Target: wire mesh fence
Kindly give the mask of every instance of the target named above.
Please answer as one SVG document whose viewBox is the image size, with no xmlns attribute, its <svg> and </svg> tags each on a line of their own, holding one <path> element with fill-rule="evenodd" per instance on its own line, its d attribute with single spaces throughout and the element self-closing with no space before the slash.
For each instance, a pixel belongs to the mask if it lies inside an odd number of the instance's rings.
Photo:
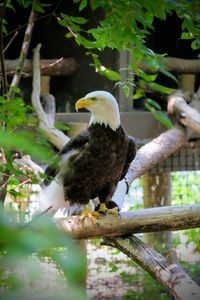
<svg viewBox="0 0 200 300">
<path fill-rule="evenodd" d="M 90 298 L 97 299 L 156 299 L 171 299 L 167 291 L 146 273 L 135 263 L 117 250 L 101 245 L 101 240 L 88 241 L 87 252 L 88 264 L 87 293 Z M 171 192 L 172 205 L 200 204 L 200 171 L 176 171 L 170 172 L 171 184 L 170 194 Z M 200 250 L 199 241 L 200 232 L 197 228 L 192 230 L 177 232 L 173 233 L 173 242 L 172 247 L 176 249 L 178 257 L 186 268 L 192 271 L 192 275 L 197 281 L 200 276 L 199 270 L 195 267 L 200 261 L 199 248 Z M 39 185 L 28 185 L 18 187 L 19 197 L 8 194 L 6 200 L 5 206 L 14 213 L 16 222 L 21 222 L 28 221 L 32 212 L 37 206 L 37 194 L 40 189 Z M 123 211 L 131 210 L 135 210 L 143 208 L 144 192 L 143 178 L 134 180 L 129 190 L 129 194 L 126 196 Z M 51 289 L 54 284 L 49 283 L 55 277 L 50 273 L 55 272 L 55 268 L 49 263 L 45 265 L 48 285 L 47 289 Z M 139 238 L 143 238 L 142 234 Z M 23 199 L 22 195 L 26 196 Z"/>
</svg>

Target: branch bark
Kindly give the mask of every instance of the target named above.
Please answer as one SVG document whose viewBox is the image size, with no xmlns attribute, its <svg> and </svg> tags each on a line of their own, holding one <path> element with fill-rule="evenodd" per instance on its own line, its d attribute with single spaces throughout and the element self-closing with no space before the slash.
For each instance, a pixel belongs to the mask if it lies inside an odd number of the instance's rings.
<svg viewBox="0 0 200 300">
<path fill-rule="evenodd" d="M 142 147 L 138 150 L 135 158 L 131 164 L 128 172 L 126 175 L 126 181 L 130 184 L 138 177 L 139 177 L 161 161 L 165 159 L 187 142 L 187 132 L 185 128 L 177 124 L 173 128 L 168 130 Z"/>
<path fill-rule="evenodd" d="M 35 110 L 39 120 L 39 125 L 42 130 L 43 130 L 49 141 L 51 143 L 56 147 L 61 150 L 68 141 L 69 141 L 69 137 L 68 137 L 62 132 L 54 127 L 54 116 L 55 118 L 54 112 L 48 109 L 48 110 L 49 111 L 45 112 L 40 101 L 40 50 L 41 46 L 40 44 L 34 49 L 33 62 L 33 84 L 32 97 L 31 95 L 32 100 L 32 104 Z M 48 99 L 46 99 L 47 103 L 49 101 L 54 102 L 55 100 L 53 96 L 52 95 L 48 95 Z M 51 108 L 54 110 L 55 107 L 53 103 L 51 103 Z M 49 109 L 50 105 L 48 105 Z"/>
<path fill-rule="evenodd" d="M 192 129 L 196 133 L 200 134 L 200 113 L 195 109 L 189 105 L 187 103 L 184 95 L 181 91 L 177 91 L 177 92 L 173 94 L 169 97 L 168 104 L 168 111 L 171 113 L 175 113 L 178 117 L 180 122 L 185 126 Z"/>
<path fill-rule="evenodd" d="M 33 30 L 37 15 L 37 12 L 32 8 L 29 18 L 27 27 L 25 33 L 21 51 L 20 54 L 19 60 L 17 65 L 15 73 L 12 80 L 8 95 L 8 99 L 11 100 L 12 100 L 15 94 L 13 87 L 17 87 L 19 83 L 22 71 L 24 64 L 28 51 L 32 34 Z"/>
<path fill-rule="evenodd" d="M 40 61 L 40 65 L 41 75 L 50 76 L 64 76 L 73 74 L 76 70 L 77 68 L 77 64 L 75 59 L 71 57 L 70 58 L 50 59 L 41 59 Z M 14 72 L 15 69 L 18 64 L 18 59 L 16 60 L 5 60 L 5 71 L 8 76 L 11 76 Z M 22 75 L 27 76 L 32 76 L 33 72 L 33 68 L 32 61 L 27 59 L 26 59 L 24 63 L 24 65 L 22 69 Z M 0 73 L 2 72 L 0 68 Z"/>
<path fill-rule="evenodd" d="M 127 235 L 135 233 L 153 232 L 171 230 L 179 230 L 197 227 L 200 226 L 200 205 L 191 205 L 187 206 L 169 206 L 145 209 L 120 213 L 120 218 L 116 218 L 112 216 L 108 216 L 104 218 L 97 219 L 96 225 L 95 223 L 94 225 L 88 217 L 83 221 L 81 221 L 79 216 L 74 216 L 67 218 L 55 219 L 56 225 L 63 231 L 74 236 L 75 237 L 81 239 L 87 239 L 101 237 L 109 237 Z"/>
<path fill-rule="evenodd" d="M 124 253 L 133 260 L 137 262 L 141 267 L 149 273 L 157 280 L 166 287 L 173 296 L 178 300 L 189 300 L 187 299 L 195 300 L 199 299 L 200 292 L 200 288 L 188 275 L 178 264 L 168 262 L 167 259 L 162 256 L 140 240 L 137 237 L 133 236 L 128 238 L 109 238 L 105 239 L 103 244 L 117 248 Z"/>
</svg>

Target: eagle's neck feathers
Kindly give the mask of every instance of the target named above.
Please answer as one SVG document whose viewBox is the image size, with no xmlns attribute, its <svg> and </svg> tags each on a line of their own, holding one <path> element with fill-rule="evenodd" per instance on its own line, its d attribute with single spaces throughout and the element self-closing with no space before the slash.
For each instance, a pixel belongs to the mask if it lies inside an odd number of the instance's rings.
<svg viewBox="0 0 200 300">
<path fill-rule="evenodd" d="M 91 108 L 92 115 L 90 119 L 89 126 L 93 124 L 96 124 L 105 125 L 105 127 L 109 127 L 114 131 L 115 131 L 119 128 L 120 124 L 120 116 L 118 107 L 117 103 L 113 102 L 112 105 L 106 103 L 103 105 L 98 107 L 98 109 L 92 110 Z"/>
</svg>

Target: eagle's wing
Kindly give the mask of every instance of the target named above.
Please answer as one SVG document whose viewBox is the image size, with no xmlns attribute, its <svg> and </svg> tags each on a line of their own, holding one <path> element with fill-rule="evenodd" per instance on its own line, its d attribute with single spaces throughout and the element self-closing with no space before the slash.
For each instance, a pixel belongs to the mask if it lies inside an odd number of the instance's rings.
<svg viewBox="0 0 200 300">
<path fill-rule="evenodd" d="M 120 180 L 122 180 L 125 176 L 132 161 L 135 157 L 136 153 L 136 148 L 137 150 L 135 140 L 133 137 L 129 136 L 128 137 L 128 141 L 129 141 L 127 154 L 126 159 L 126 161 L 121 175 Z"/>
<path fill-rule="evenodd" d="M 128 189 L 127 182 L 124 180 L 123 179 L 125 176 L 132 161 L 135 157 L 136 153 L 136 149 L 137 149 L 135 141 L 133 137 L 129 136 L 128 139 L 129 141 L 127 155 L 126 160 L 122 173 L 120 180 L 118 183 L 117 188 L 112 198 L 112 204 L 118 207 L 119 211 L 122 207 L 124 202 L 124 197 L 126 194 Z"/>
<path fill-rule="evenodd" d="M 64 209 L 66 214 L 70 215 L 75 213 L 76 214 L 83 209 L 80 205 L 75 205 L 71 206 L 71 202 L 65 200 L 64 189 L 63 185 L 59 183 L 56 179 L 56 177 L 60 170 L 60 164 L 67 159 L 72 155 L 74 151 L 77 151 L 87 143 L 89 138 L 89 133 L 90 132 L 86 131 L 81 133 L 74 138 L 71 139 L 63 148 L 52 160 L 51 164 L 47 167 L 45 172 L 46 178 L 44 182 L 45 187 L 41 191 L 38 196 L 38 208 L 35 214 L 41 213 L 47 209 L 49 213 L 54 213 L 60 209 Z"/>
<path fill-rule="evenodd" d="M 60 162 L 64 160 L 67 160 L 72 154 L 73 156 L 73 151 L 77 151 L 87 143 L 89 139 L 89 132 L 86 130 L 82 132 L 75 137 L 70 139 L 70 140 L 63 148 L 52 160 L 52 161 L 47 167 L 45 171 L 45 176 L 44 185 L 48 185 L 55 177 L 59 171 L 60 169 Z"/>
</svg>

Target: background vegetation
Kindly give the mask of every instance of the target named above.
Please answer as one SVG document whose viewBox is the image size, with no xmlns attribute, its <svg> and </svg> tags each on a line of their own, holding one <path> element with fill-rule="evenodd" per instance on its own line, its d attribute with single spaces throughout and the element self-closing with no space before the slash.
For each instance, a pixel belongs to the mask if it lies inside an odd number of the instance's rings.
<svg viewBox="0 0 200 300">
<path fill-rule="evenodd" d="M 154 21 L 156 17 L 164 22 L 168 14 L 176 14 L 182 21 L 182 32 L 180 38 L 190 40 L 192 49 L 199 55 L 200 41 L 200 2 L 196 0 L 191 1 L 181 0 L 166 1 L 162 0 L 151 1 L 145 0 L 136 0 L 132 1 L 124 0 L 117 1 L 113 0 L 95 0 L 91 1 L 83 0 L 74 0 L 73 2 L 80 12 L 75 16 L 65 12 L 56 16 L 59 24 L 66 28 L 66 38 L 73 38 L 81 46 L 85 47 L 91 58 L 91 63 L 96 71 L 108 78 L 118 85 L 122 85 L 126 96 L 130 96 L 135 100 L 141 97 L 145 97 L 145 90 L 147 86 L 156 91 L 169 94 L 174 90 L 158 82 L 158 71 L 177 83 L 177 78 L 166 70 L 163 64 L 166 54 L 157 54 L 147 47 L 146 43 L 154 30 Z M 81 289 L 81 279 L 84 275 L 84 259 L 73 241 L 57 230 L 51 220 L 42 216 L 27 226 L 24 225 L 17 230 L 12 221 L 12 216 L 3 213 L 2 205 L 0 223 L 0 244 L 1 248 L 0 275 L 1 287 L 6 289 L 2 299 L 16 299 L 24 297 L 30 299 L 40 299 L 40 290 L 37 294 L 29 295 L 24 278 L 40 280 L 41 272 L 36 262 L 36 253 L 40 258 L 48 255 L 67 279 L 68 283 L 66 294 L 60 296 L 56 295 L 57 299 L 84 299 L 85 296 Z M 37 121 L 34 117 L 32 108 L 24 103 L 17 85 L 10 87 L 7 81 L 6 74 L 2 73 L 0 104 L 0 144 L 1 150 L 0 179 L 1 183 L 0 194 L 2 203 L 4 202 L 6 188 L 13 185 L 9 192 L 17 195 L 13 187 L 20 184 L 19 177 L 24 174 L 13 166 L 13 160 L 16 153 L 31 155 L 32 159 L 45 164 L 53 155 L 51 147 L 37 127 Z M 1 37 L 0 46 L 1 68 L 3 73 L 4 58 L 3 45 L 4 38 L 10 34 L 7 30 L 7 24 L 11 21 L 4 19 L 5 10 L 15 10 L 15 4 L 20 5 L 22 10 L 32 9 L 38 12 L 40 17 L 45 17 L 45 7 L 51 5 L 51 0 L 42 4 L 38 1 L 20 0 L 14 1 L 6 0 L 1 3 L 0 27 Z M 130 54 L 131 58 L 129 66 L 130 76 L 125 82 L 121 82 L 119 73 L 108 68 L 101 63 L 99 55 L 107 47 L 120 51 L 127 50 Z M 171 125 L 162 114 L 160 106 L 152 99 L 148 99 L 145 106 L 156 115 L 169 128 Z M 94 26 L 90 25 L 90 20 L 82 16 L 85 9 L 89 9 L 93 15 L 100 8 L 103 12 L 103 18 Z M 139 64 L 142 60 L 152 71 L 147 74 L 139 68 Z M 160 291 L 153 292 L 151 279 L 146 289 L 149 294 L 149 285 L 154 298 Z M 137 297 L 133 299 L 143 299 L 141 295 L 130 294 L 126 297 Z M 37 181 L 33 174 L 28 175 L 33 184 Z M 191 199 L 195 197 L 194 190 L 191 190 Z M 194 236 L 191 232 L 190 240 L 194 241 Z M 44 295 L 43 299 L 50 299 L 49 295 Z M 130 87 L 135 87 L 133 96 Z M 176 175 L 173 175 L 173 180 L 176 181 Z M 25 274 L 22 280 L 20 274 Z M 122 277 L 127 280 L 125 273 Z M 51 299 L 56 299 L 54 294 Z M 14 95 L 11 100 L 10 94 Z M 62 247 L 62 251 L 58 250 Z"/>
</svg>

